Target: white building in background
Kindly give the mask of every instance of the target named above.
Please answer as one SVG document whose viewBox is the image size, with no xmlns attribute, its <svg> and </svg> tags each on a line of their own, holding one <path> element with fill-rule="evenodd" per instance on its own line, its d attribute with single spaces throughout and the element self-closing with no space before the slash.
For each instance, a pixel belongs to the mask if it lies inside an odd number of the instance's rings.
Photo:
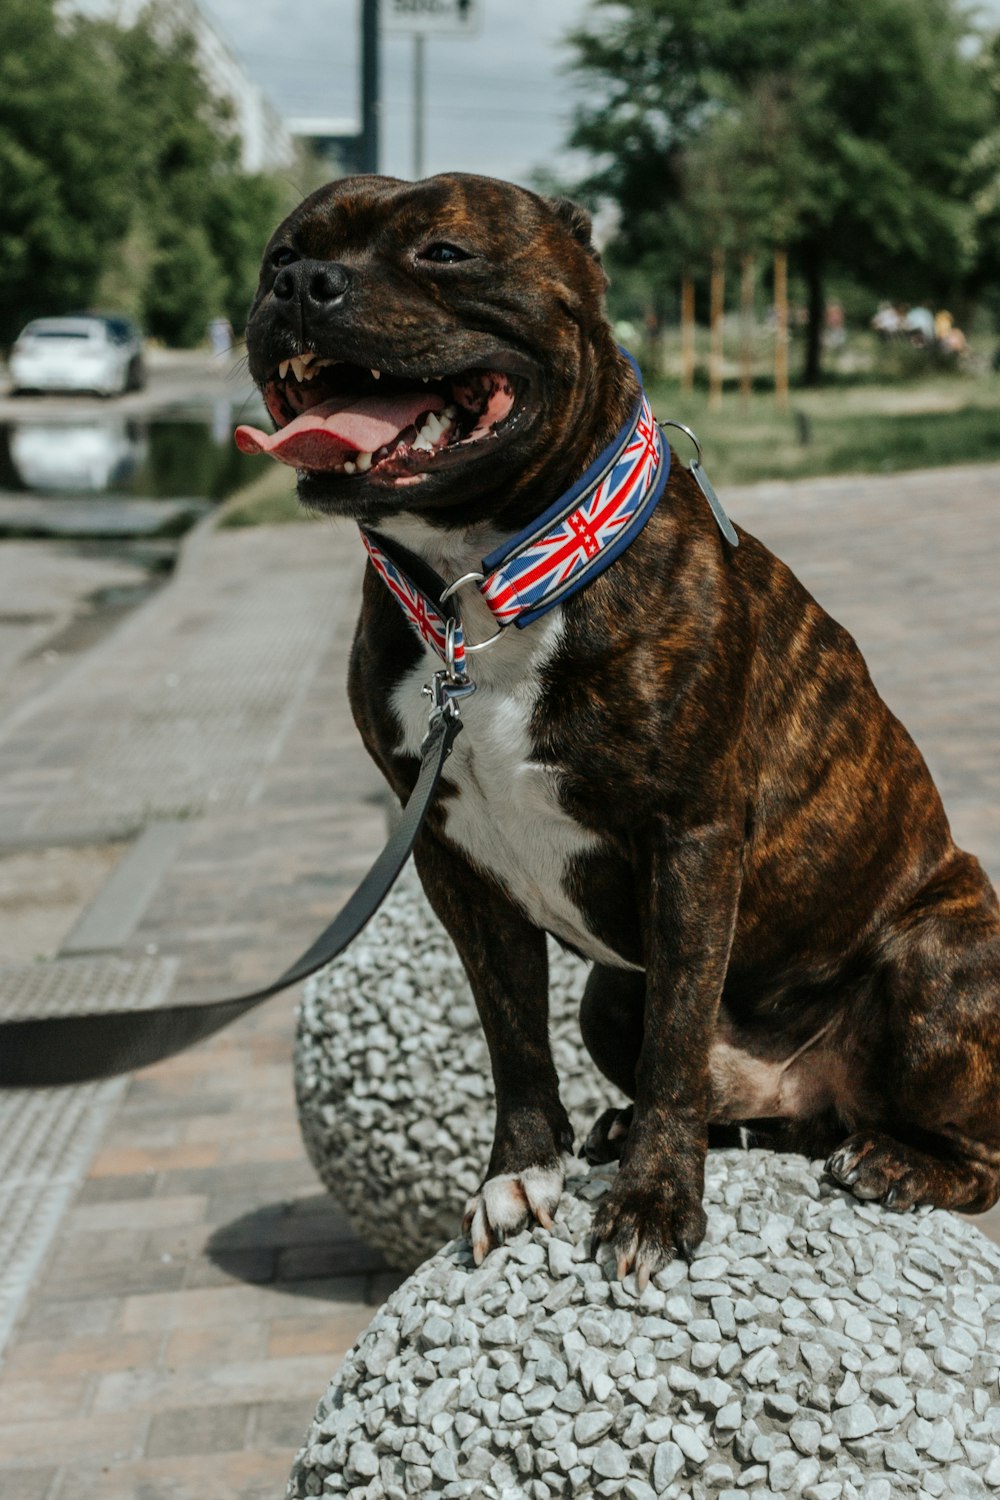
<svg viewBox="0 0 1000 1500">
<path fill-rule="evenodd" d="M 157 8 L 165 18 L 165 24 L 190 31 L 196 39 L 199 63 L 206 80 L 217 95 L 229 101 L 233 109 L 233 126 L 241 141 L 241 165 L 246 172 L 275 171 L 288 167 L 296 157 L 293 138 L 284 121 L 264 92 L 249 76 L 222 34 L 193 0 L 158 0 Z M 66 11 L 115 19 L 127 27 L 149 6 L 149 0 L 62 0 Z"/>
</svg>

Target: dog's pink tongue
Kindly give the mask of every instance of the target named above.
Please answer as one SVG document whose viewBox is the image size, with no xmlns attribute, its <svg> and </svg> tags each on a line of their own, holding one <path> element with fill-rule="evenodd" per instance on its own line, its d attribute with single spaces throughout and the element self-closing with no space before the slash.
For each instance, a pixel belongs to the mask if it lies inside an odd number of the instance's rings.
<svg viewBox="0 0 1000 1500">
<path fill-rule="evenodd" d="M 316 404 L 273 435 L 243 424 L 235 430 L 235 441 L 240 450 L 249 454 L 263 453 L 294 467 L 315 470 L 336 469 L 355 452 L 374 453 L 389 444 L 427 412 L 442 410 L 444 398 L 424 391 L 392 397 L 338 398 Z"/>
</svg>

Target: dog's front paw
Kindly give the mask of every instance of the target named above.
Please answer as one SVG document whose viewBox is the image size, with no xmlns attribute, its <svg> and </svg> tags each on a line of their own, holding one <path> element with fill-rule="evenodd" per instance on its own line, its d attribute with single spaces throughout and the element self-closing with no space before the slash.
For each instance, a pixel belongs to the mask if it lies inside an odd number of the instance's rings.
<svg viewBox="0 0 1000 1500">
<path fill-rule="evenodd" d="M 563 1188 L 564 1174 L 560 1163 L 528 1167 L 519 1173 L 504 1173 L 488 1178 L 467 1203 L 462 1229 L 470 1238 L 475 1263 L 479 1265 L 494 1246 L 503 1244 L 506 1237 L 525 1227 L 531 1214 L 546 1229 L 553 1228 L 553 1216 Z"/>
<path fill-rule="evenodd" d="M 640 1292 L 645 1289 L 650 1277 L 678 1254 L 689 1260 L 706 1234 L 707 1218 L 699 1196 L 680 1187 L 659 1181 L 646 1186 L 631 1182 L 623 1172 L 598 1207 L 593 1223 L 592 1245 L 595 1251 L 602 1244 L 609 1244 L 616 1258 L 617 1274 L 621 1280 L 634 1270 Z"/>
</svg>

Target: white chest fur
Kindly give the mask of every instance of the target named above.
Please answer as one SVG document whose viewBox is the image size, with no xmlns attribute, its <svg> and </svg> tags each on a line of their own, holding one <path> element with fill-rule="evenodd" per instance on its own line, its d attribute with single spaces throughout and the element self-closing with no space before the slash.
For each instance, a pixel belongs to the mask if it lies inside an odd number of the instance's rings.
<svg viewBox="0 0 1000 1500">
<path fill-rule="evenodd" d="M 599 847 L 599 837 L 582 827 L 560 807 L 557 769 L 531 760 L 530 721 L 540 690 L 540 671 L 558 648 L 564 622 L 559 607 L 525 630 L 509 629 L 495 647 L 471 657 L 476 693 L 460 702 L 464 726 L 444 773 L 459 791 L 448 803 L 446 834 L 476 865 L 492 874 L 536 924 L 572 943 L 591 959 L 620 966 L 624 962 L 593 934 L 566 889 L 567 868 L 574 857 Z M 399 749 L 415 755 L 426 732 L 428 701 L 419 689 L 442 664 L 428 647 L 422 661 L 402 680 L 392 698 L 402 731 Z M 486 639 L 496 628 L 474 589 L 464 589 L 463 614 L 471 640 Z M 467 546 L 429 556 L 426 548 L 420 548 L 444 578 L 454 578 L 473 567 Z M 399 540 L 414 549 L 414 536 L 396 530 Z M 478 556 L 489 550 L 480 538 Z"/>
</svg>

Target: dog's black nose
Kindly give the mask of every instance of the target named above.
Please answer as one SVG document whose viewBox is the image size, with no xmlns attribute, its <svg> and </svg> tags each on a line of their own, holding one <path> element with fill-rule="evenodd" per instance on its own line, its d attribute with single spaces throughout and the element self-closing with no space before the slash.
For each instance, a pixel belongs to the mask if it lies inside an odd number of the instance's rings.
<svg viewBox="0 0 1000 1500">
<path fill-rule="evenodd" d="M 275 279 L 273 287 L 274 296 L 281 301 L 300 301 L 303 305 L 324 308 L 337 301 L 344 295 L 349 283 L 349 273 L 342 264 L 310 260 L 300 260 L 282 268 Z"/>
</svg>

